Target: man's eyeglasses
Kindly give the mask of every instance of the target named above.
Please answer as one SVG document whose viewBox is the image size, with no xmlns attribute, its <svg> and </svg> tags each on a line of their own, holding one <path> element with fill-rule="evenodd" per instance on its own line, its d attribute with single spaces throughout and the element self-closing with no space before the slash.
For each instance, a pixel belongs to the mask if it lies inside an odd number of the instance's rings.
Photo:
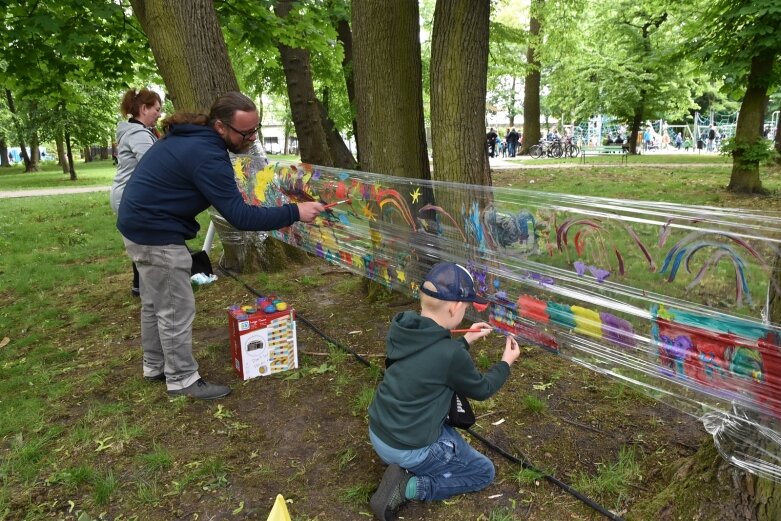
<svg viewBox="0 0 781 521">
<path fill-rule="evenodd" d="M 235 132 L 242 136 L 243 140 L 248 140 L 251 136 L 255 135 L 260 131 L 261 127 L 260 124 L 258 127 L 251 129 L 247 131 L 241 131 L 237 129 L 230 124 L 224 121 L 222 121 L 225 125 Z"/>
</svg>

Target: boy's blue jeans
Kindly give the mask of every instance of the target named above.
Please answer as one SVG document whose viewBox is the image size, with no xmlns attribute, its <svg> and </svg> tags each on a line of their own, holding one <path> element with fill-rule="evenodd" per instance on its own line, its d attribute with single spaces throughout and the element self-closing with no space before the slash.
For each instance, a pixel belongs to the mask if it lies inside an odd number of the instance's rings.
<svg viewBox="0 0 781 521">
<path fill-rule="evenodd" d="M 425 501 L 446 499 L 462 493 L 478 491 L 486 487 L 493 481 L 495 474 L 494 466 L 491 460 L 470 446 L 454 428 L 444 424 L 440 437 L 431 445 L 425 448 L 408 451 L 395 449 L 384 444 L 370 430 L 370 438 L 377 453 L 386 464 L 396 463 L 405 468 L 417 477 L 417 493 L 414 499 Z M 413 463 L 406 460 L 408 455 L 414 455 L 418 461 Z"/>
</svg>

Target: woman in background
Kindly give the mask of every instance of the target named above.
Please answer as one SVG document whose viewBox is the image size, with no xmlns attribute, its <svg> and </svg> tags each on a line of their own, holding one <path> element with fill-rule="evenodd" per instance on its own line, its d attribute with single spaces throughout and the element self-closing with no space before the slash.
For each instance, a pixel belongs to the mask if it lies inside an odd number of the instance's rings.
<svg viewBox="0 0 781 521">
<path fill-rule="evenodd" d="M 110 191 L 110 203 L 115 215 L 118 211 L 124 189 L 137 165 L 145 153 L 157 140 L 158 136 L 154 127 L 161 114 L 161 97 L 155 92 L 145 88 L 138 91 L 131 89 L 126 92 L 121 101 L 120 110 L 123 116 L 129 120 L 119 123 L 116 131 L 117 153 L 117 171 Z M 135 264 L 133 264 L 133 282 L 131 291 L 134 296 L 139 296 L 139 275 Z"/>
</svg>

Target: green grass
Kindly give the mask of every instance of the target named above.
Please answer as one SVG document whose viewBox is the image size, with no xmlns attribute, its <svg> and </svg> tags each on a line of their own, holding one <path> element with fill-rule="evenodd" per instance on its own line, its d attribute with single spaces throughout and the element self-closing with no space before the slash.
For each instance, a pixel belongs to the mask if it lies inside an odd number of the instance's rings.
<svg viewBox="0 0 781 521">
<path fill-rule="evenodd" d="M 539 398 L 533 395 L 528 394 L 524 396 L 521 400 L 521 407 L 525 410 L 531 413 L 536 414 L 541 412 L 545 410 L 547 406 L 545 402 Z"/>
<path fill-rule="evenodd" d="M 75 163 L 75 169 L 78 179 L 71 182 L 69 174 L 63 174 L 60 166 L 53 162 L 45 162 L 40 165 L 40 172 L 24 173 L 22 164 L 0 169 L 0 191 L 6 191 L 32 189 L 76 187 L 91 186 L 110 186 L 116 172 L 116 167 L 110 159 L 93 161 L 89 163 Z"/>
<path fill-rule="evenodd" d="M 617 461 L 597 464 L 597 471 L 593 476 L 579 471 L 573 483 L 574 488 L 587 495 L 605 502 L 612 499 L 617 508 L 630 490 L 632 485 L 642 480 L 642 476 L 640 472 L 640 467 L 636 460 L 636 454 L 632 448 L 621 448 Z"/>
<path fill-rule="evenodd" d="M 143 392 L 117 388 L 115 396 L 95 398 L 93 392 L 114 378 L 112 369 L 126 360 L 86 356 L 82 352 L 95 352 L 94 346 L 118 335 L 118 331 L 136 326 L 123 315 L 137 313 L 128 293 L 110 294 L 104 288 L 119 276 L 129 280 L 129 265 L 105 192 L 62 196 L 11 198 L 0 203 L 0 295 L 5 303 L 0 310 L 0 337 L 8 337 L 11 341 L 0 352 L 0 519 L 11 497 L 29 501 L 36 483 L 48 482 L 61 484 L 94 508 L 103 508 L 121 494 L 120 478 L 125 470 L 107 465 L 104 456 L 120 454 L 146 438 L 149 419 L 135 417 L 139 407 L 145 407 Z M 155 448 L 145 466 L 151 470 L 171 467 L 171 456 Z M 176 407 L 165 401 L 160 406 L 175 413 Z M 127 360 L 139 359 L 139 353 L 128 353 Z M 107 309 L 117 318 L 105 319 Z M 30 504 L 30 520 L 37 506 Z M 199 218 L 205 225 L 205 214 Z M 220 481 L 216 476 L 209 483 Z"/>
</svg>

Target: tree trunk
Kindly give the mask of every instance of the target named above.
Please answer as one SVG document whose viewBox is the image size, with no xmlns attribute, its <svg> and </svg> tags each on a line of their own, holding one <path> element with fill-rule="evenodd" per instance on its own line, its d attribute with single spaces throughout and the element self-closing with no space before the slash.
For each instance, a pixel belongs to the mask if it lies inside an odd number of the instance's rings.
<svg viewBox="0 0 781 521">
<path fill-rule="evenodd" d="M 508 102 L 508 111 L 509 127 L 514 127 L 515 125 L 514 121 L 516 114 L 516 86 L 517 78 L 513 75 L 512 80 L 510 98 Z"/>
<path fill-rule="evenodd" d="M 542 7 L 544 0 L 532 0 L 530 12 L 530 42 L 527 51 L 527 63 L 529 70 L 525 78 L 524 93 L 524 121 L 521 154 L 527 154 L 530 147 L 538 143 L 541 137 L 540 128 L 540 85 L 541 77 L 539 60 L 536 56 L 535 48 L 539 43 L 539 38 L 541 26 L 538 14 Z"/>
<path fill-rule="evenodd" d="M 110 141 L 106 141 L 101 147 L 99 156 L 101 160 L 107 160 L 109 156 L 110 146 Z"/>
<path fill-rule="evenodd" d="M 5 167 L 11 167 L 8 154 L 8 149 L 7 142 L 4 135 L 0 139 L 0 168 Z"/>
<path fill-rule="evenodd" d="M 84 160 L 85 163 L 88 163 L 92 161 L 92 152 L 90 147 L 85 147 L 82 149 L 82 153 Z"/>
<path fill-rule="evenodd" d="M 37 132 L 33 132 L 30 143 L 30 159 L 29 168 L 24 171 L 28 172 L 38 172 L 40 164 L 40 151 L 39 140 Z"/>
<path fill-rule="evenodd" d="M 349 23 L 349 20 L 342 18 L 336 21 L 336 27 L 338 40 L 342 43 L 344 53 L 342 63 L 348 98 L 353 115 L 352 120 L 352 131 L 354 139 L 357 139 L 357 121 L 355 115 L 355 89 L 353 77 L 353 49 L 352 34 Z M 356 148 L 356 157 L 360 159 L 360 149 Z"/>
<path fill-rule="evenodd" d="M 632 123 L 631 134 L 629 140 L 629 154 L 636 154 L 638 153 L 637 149 L 638 137 L 640 134 L 642 125 L 643 115 L 642 107 L 637 107 L 633 118 Z M 602 146 L 602 143 L 597 144 Z"/>
<path fill-rule="evenodd" d="M 66 153 L 63 138 L 59 132 L 55 135 L 55 142 L 57 151 L 58 163 L 61 166 L 63 174 L 68 174 L 70 173 L 68 157 Z"/>
<path fill-rule="evenodd" d="M 70 131 L 66 126 L 64 133 L 65 137 L 65 141 L 67 153 L 67 160 L 69 171 L 71 181 L 77 181 L 77 176 L 74 167 L 74 163 L 72 149 Z"/>
<path fill-rule="evenodd" d="M 220 25 L 212 0 L 130 0 L 133 10 L 147 36 L 159 70 L 176 110 L 203 113 L 208 113 L 214 99 L 227 92 L 240 90 L 230 61 Z M 250 249 L 245 266 L 236 266 L 236 271 L 244 271 L 245 267 L 262 265 L 271 266 L 284 266 L 287 259 L 300 255 L 295 248 L 281 244 L 276 247 L 265 248 L 265 254 L 258 248 Z M 226 256 L 241 257 L 229 251 L 230 247 L 223 244 Z"/>
<path fill-rule="evenodd" d="M 733 151 L 733 167 L 727 191 L 746 193 L 764 193 L 759 175 L 759 160 L 745 155 L 745 147 L 758 146 L 762 141 L 761 129 L 763 125 L 765 100 L 768 87 L 768 82 L 773 66 L 775 54 L 768 52 L 752 58 L 747 87 L 739 113 L 734 142 L 737 149 Z"/>
<path fill-rule="evenodd" d="M 329 150 L 324 128 L 322 123 L 314 89 L 308 51 L 304 49 L 293 48 L 278 42 L 277 46 L 280 53 L 283 69 L 285 76 L 293 120 L 298 140 L 300 157 L 303 162 L 327 166 L 334 166 L 334 161 Z M 292 0 L 282 0 L 275 5 L 275 12 L 279 18 L 284 19 L 292 8 Z"/>
<path fill-rule="evenodd" d="M 419 13 L 417 0 L 366 0 L 352 4 L 353 55 L 358 131 L 357 138 L 361 169 L 384 174 L 430 180 L 429 163 L 426 145 L 422 97 L 422 72 L 419 33 Z"/>
<path fill-rule="evenodd" d="M 431 62 L 431 115 L 433 159 L 435 167 L 433 177 L 437 180 L 491 186 L 491 181 L 484 144 L 485 140 L 484 124 L 487 73 L 490 0 L 438 0 L 435 9 L 432 39 Z"/>
<path fill-rule="evenodd" d="M 360 169 L 382 174 L 429 180 L 430 174 L 425 132 L 422 96 L 422 71 L 420 45 L 419 11 L 417 0 L 364 0 L 352 3 L 353 73 L 356 99 L 357 141 Z M 414 215 L 421 206 L 430 200 L 430 195 L 424 194 L 414 202 L 409 194 L 403 192 Z M 380 285 L 367 283 L 365 289 L 371 299 L 379 292 Z M 419 234 L 411 233 L 408 242 L 412 251 L 417 251 L 416 244 Z M 381 213 L 382 218 L 372 226 L 382 227 L 389 217 Z"/>
<path fill-rule="evenodd" d="M 23 161 L 25 172 L 29 172 L 30 164 L 30 158 L 28 154 L 25 141 L 23 137 L 23 132 L 21 126 L 16 118 L 14 118 L 14 126 L 18 136 L 18 141 L 20 149 L 20 155 Z M 16 109 L 13 95 L 9 89 L 5 89 L 6 97 L 8 108 L 12 115 L 16 115 Z"/>
<path fill-rule="evenodd" d="M 212 0 L 130 0 L 133 10 L 147 36 L 160 73 L 165 83 L 169 98 L 177 110 L 208 114 L 209 109 L 215 99 L 226 92 L 240 90 L 228 55 L 226 46 Z"/>
<path fill-rule="evenodd" d="M 320 114 L 321 121 L 331 155 L 334 161 L 334 166 L 347 169 L 357 169 L 357 164 L 355 159 L 330 118 L 324 105 L 316 100 Z"/>
<path fill-rule="evenodd" d="M 490 186 L 491 180 L 485 143 L 485 107 L 488 55 L 490 0 L 438 0 L 435 7 L 431 53 L 431 123 L 434 170 L 432 177 L 438 181 Z M 479 215 L 488 203 L 481 190 L 439 191 L 435 195 L 437 205 L 460 222 L 464 220 L 460 216 L 476 211 Z M 451 251 L 456 256 L 463 256 L 465 246 L 476 247 L 476 237 L 454 227 L 445 228 L 443 244 L 458 245 L 459 251 Z M 472 201 L 481 201 L 478 207 L 473 208 Z"/>
</svg>

